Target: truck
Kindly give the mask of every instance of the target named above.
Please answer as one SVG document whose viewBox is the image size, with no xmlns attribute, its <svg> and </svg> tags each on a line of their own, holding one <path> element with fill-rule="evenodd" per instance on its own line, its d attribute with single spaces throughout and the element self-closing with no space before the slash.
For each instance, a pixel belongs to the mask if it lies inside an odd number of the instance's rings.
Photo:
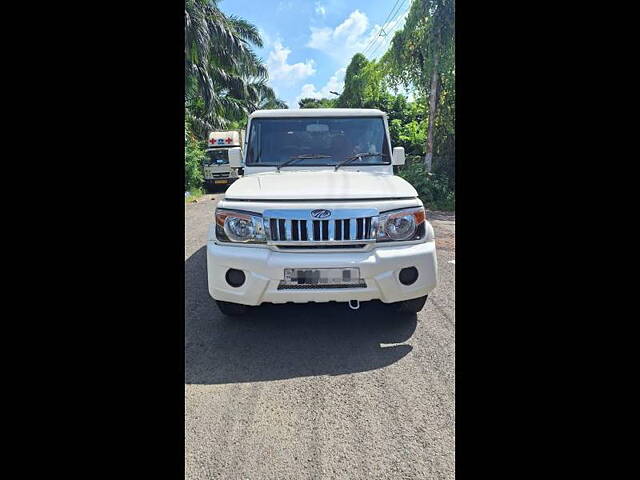
<svg viewBox="0 0 640 480">
<path fill-rule="evenodd" d="M 244 131 L 213 131 L 209 134 L 207 147 L 205 151 L 206 156 L 202 164 L 204 183 L 205 188 L 209 191 L 213 191 L 220 187 L 224 188 L 238 179 L 238 172 L 230 167 L 228 154 L 231 148 L 241 148 L 244 137 Z"/>
<path fill-rule="evenodd" d="M 435 236 L 422 202 L 413 186 L 394 174 L 393 167 L 405 164 L 404 148 L 391 146 L 387 114 L 377 109 L 285 109 L 255 111 L 248 117 L 246 149 L 229 148 L 229 162 L 232 167 L 244 169 L 244 175 L 229 187 L 224 198 L 216 206 L 209 229 L 206 249 L 208 292 L 224 315 L 233 316 L 245 314 L 249 307 L 269 303 L 343 302 L 356 311 L 364 301 L 378 300 L 404 312 L 416 313 L 423 309 L 428 296 L 438 283 Z"/>
</svg>

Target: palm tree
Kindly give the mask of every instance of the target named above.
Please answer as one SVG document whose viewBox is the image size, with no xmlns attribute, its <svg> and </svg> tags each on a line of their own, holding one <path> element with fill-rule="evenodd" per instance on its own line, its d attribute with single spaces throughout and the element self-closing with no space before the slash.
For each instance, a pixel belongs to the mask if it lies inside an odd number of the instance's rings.
<svg viewBox="0 0 640 480">
<path fill-rule="evenodd" d="M 223 127 L 233 120 L 238 120 L 254 109 L 261 99 L 276 99 L 272 89 L 266 85 L 268 74 L 265 66 L 252 50 L 252 45 L 259 47 L 263 45 L 262 40 L 256 27 L 241 18 L 231 15 L 225 15 L 217 6 L 217 0 L 185 0 L 185 97 L 186 116 L 200 136 L 206 135 L 206 131 L 215 128 Z"/>
<path fill-rule="evenodd" d="M 277 98 L 274 92 L 270 87 L 266 85 L 266 81 L 261 79 L 254 79 L 254 81 L 248 85 L 247 90 L 249 94 L 247 98 L 248 114 L 256 110 L 267 109 L 287 109 L 288 107 L 285 101 Z"/>
</svg>

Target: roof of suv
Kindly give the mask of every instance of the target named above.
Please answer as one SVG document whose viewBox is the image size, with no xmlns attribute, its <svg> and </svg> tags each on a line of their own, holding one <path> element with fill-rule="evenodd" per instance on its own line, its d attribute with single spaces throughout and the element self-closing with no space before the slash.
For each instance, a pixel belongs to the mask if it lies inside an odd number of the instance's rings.
<svg viewBox="0 0 640 480">
<path fill-rule="evenodd" d="M 315 109 L 310 108 L 308 109 L 283 109 L 261 110 L 254 111 L 248 118 L 265 117 L 336 117 L 347 116 L 351 117 L 356 116 L 387 116 L 383 111 L 376 109 L 351 109 L 353 108 Z"/>
</svg>

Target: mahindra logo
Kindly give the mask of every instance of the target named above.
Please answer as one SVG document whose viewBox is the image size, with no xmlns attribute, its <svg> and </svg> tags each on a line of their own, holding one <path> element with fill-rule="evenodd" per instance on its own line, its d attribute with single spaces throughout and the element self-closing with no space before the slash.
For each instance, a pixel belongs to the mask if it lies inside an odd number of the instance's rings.
<svg viewBox="0 0 640 480">
<path fill-rule="evenodd" d="M 331 211 L 326 209 L 316 209 L 311 212 L 311 216 L 318 219 L 327 218 L 331 216 Z"/>
</svg>

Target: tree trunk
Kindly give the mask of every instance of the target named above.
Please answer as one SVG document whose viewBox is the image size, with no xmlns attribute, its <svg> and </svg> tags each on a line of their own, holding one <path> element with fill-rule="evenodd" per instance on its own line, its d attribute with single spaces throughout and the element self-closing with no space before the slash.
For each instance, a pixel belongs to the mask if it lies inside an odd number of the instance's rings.
<svg viewBox="0 0 640 480">
<path fill-rule="evenodd" d="M 433 152 L 433 144 L 435 121 L 437 113 L 438 101 L 439 79 L 438 65 L 439 61 L 439 55 L 435 54 L 433 70 L 430 89 L 429 108 L 428 130 L 426 144 L 425 165 L 427 172 L 431 172 Z"/>
</svg>

